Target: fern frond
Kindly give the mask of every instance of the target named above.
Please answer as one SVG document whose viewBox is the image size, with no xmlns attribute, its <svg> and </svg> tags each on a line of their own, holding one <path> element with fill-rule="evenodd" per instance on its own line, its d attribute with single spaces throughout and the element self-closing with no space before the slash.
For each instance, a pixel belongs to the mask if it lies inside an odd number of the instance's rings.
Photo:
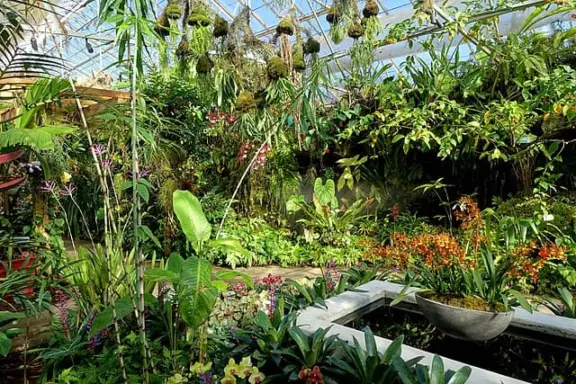
<svg viewBox="0 0 576 384">
<path fill-rule="evenodd" d="M 24 146 L 40 150 L 50 150 L 54 149 L 53 140 L 55 136 L 60 135 L 73 133 L 77 128 L 70 126 L 44 126 L 46 127 L 32 128 L 13 128 L 3 132 L 0 132 L 0 148 Z"/>
</svg>

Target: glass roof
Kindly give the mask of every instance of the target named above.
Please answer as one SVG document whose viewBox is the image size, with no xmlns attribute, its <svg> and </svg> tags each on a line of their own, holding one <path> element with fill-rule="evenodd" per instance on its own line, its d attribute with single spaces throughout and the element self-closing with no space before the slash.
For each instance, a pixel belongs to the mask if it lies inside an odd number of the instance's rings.
<svg viewBox="0 0 576 384">
<path fill-rule="evenodd" d="M 54 7 L 56 15 L 51 15 L 36 23 L 36 27 L 29 31 L 30 35 L 29 39 L 36 38 L 39 51 L 57 56 L 62 55 L 75 77 L 90 77 L 94 72 L 105 71 L 117 77 L 119 71 L 114 65 L 116 57 L 113 26 L 97 26 L 97 19 L 99 0 L 60 0 Z M 327 38 L 330 25 L 326 20 L 325 15 L 333 0 L 256 0 L 205 0 L 219 15 L 230 21 L 247 5 L 251 10 L 251 25 L 256 37 L 266 40 L 271 39 L 279 20 L 288 14 L 291 8 L 295 14 L 301 27 L 306 29 L 321 42 L 322 49 L 320 55 L 324 56 L 333 54 L 337 57 L 344 57 L 352 42 L 349 38 L 337 45 Z M 414 6 L 411 0 L 377 0 L 380 7 L 380 20 L 382 24 L 395 23 L 412 16 Z M 380 54 L 379 60 L 392 60 L 401 63 L 406 55 L 410 54 L 406 43 L 399 43 L 401 49 Z M 166 4 L 166 0 L 161 0 L 156 3 L 156 14 L 160 13 Z M 462 6 L 466 0 L 447 0 L 448 5 Z M 486 0 L 485 9 L 490 9 L 490 1 Z M 29 50 L 31 45 L 28 40 L 25 44 Z"/>
</svg>

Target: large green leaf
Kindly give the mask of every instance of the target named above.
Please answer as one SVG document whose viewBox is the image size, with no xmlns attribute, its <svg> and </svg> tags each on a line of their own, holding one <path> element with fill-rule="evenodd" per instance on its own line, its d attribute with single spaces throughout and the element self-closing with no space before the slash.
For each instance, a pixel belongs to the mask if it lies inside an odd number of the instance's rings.
<svg viewBox="0 0 576 384">
<path fill-rule="evenodd" d="M 314 194 L 320 204 L 324 205 L 328 205 L 332 206 L 335 198 L 335 185 L 334 180 L 328 179 L 324 185 L 321 178 L 316 178 L 314 186 Z"/>
<path fill-rule="evenodd" d="M 182 291 L 179 297 L 179 309 L 182 320 L 191 328 L 196 328 L 205 322 L 212 312 L 218 296 L 218 290 L 213 287 L 202 287 L 196 291 L 186 289 Z"/>
<path fill-rule="evenodd" d="M 251 254 L 248 250 L 244 248 L 238 240 L 234 239 L 224 238 L 214 240 L 209 243 L 210 248 L 220 249 L 225 252 L 235 252 L 240 254 L 247 259 L 251 259 Z"/>
<path fill-rule="evenodd" d="M 188 191 L 178 190 L 173 193 L 173 209 L 181 225 L 183 231 L 189 242 L 190 241 L 197 252 L 201 251 L 203 243 L 210 239 L 211 231 L 211 227 L 202 210 L 199 200 L 191 193 Z"/>
<path fill-rule="evenodd" d="M 150 281 L 157 282 L 163 282 L 165 281 L 173 283 L 178 283 L 179 281 L 180 275 L 172 271 L 165 269 L 157 268 L 146 271 L 145 278 Z"/>
<path fill-rule="evenodd" d="M 203 287 L 211 287 L 211 280 L 212 264 L 208 261 L 204 259 L 201 259 L 195 256 L 191 256 L 184 262 L 180 276 L 180 280 L 181 284 L 186 286 L 186 289 L 199 290 Z"/>
<path fill-rule="evenodd" d="M 114 323 L 114 319 L 112 305 L 110 305 L 97 315 L 93 321 L 90 333 L 90 337 L 108 327 Z M 114 306 L 117 321 L 122 319 L 134 311 L 134 308 L 130 296 L 126 296 L 115 301 Z M 150 305 L 157 300 L 150 294 L 145 294 L 144 299 L 145 305 Z"/>
<path fill-rule="evenodd" d="M 12 343 L 11 339 L 3 332 L 0 332 L 0 355 L 4 357 L 6 357 L 11 349 Z"/>
</svg>

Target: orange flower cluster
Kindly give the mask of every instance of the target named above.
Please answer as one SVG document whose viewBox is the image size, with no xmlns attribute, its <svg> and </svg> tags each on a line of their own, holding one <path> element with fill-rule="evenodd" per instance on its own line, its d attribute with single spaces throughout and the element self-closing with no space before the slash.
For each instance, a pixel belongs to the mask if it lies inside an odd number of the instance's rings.
<svg viewBox="0 0 576 384">
<path fill-rule="evenodd" d="M 459 243 L 455 237 L 448 233 L 442 233 L 438 234 L 423 234 L 415 236 L 411 242 L 411 246 L 415 255 L 424 256 L 424 264 L 432 269 L 436 269 L 449 268 L 453 266 L 458 266 L 468 268 L 472 266 L 472 260 L 466 257 L 465 251 L 461 247 Z"/>
<path fill-rule="evenodd" d="M 484 224 L 479 206 L 471 197 L 465 196 L 459 199 L 453 210 L 454 217 L 461 223 L 460 228 L 468 233 L 471 246 L 472 244 L 473 249 L 478 250 L 481 244 L 485 242 L 486 239 L 481 230 Z"/>
<path fill-rule="evenodd" d="M 368 251 L 364 256 L 364 260 L 375 262 L 383 262 L 401 269 L 405 269 L 408 265 L 412 257 L 415 259 L 421 259 L 425 265 L 431 269 L 449 268 L 455 265 L 458 266 L 468 268 L 473 266 L 473 260 L 467 257 L 464 251 L 455 237 L 448 233 L 432 234 L 420 234 L 410 238 L 404 233 L 394 233 L 391 237 L 391 241 L 392 245 L 375 247 Z"/>
<path fill-rule="evenodd" d="M 453 210 L 453 213 L 457 221 L 461 222 L 461 229 L 476 228 L 480 228 L 482 225 L 482 219 L 481 212 L 477 204 L 471 197 L 465 196 L 459 199 L 456 205 Z"/>
<path fill-rule="evenodd" d="M 536 242 L 532 242 L 528 245 L 523 244 L 513 249 L 512 254 L 512 261 L 509 274 L 513 278 L 519 279 L 526 276 L 531 283 L 537 283 L 541 269 L 547 264 L 554 261 L 566 262 L 567 258 L 566 252 L 566 248 L 551 243 L 538 246 Z"/>
<path fill-rule="evenodd" d="M 408 264 L 410 256 L 410 240 L 406 234 L 397 232 L 391 235 L 391 245 L 384 246 L 378 245 L 365 252 L 363 256 L 363 261 L 378 262 L 384 262 L 386 265 L 401 269 L 405 269 Z"/>
</svg>

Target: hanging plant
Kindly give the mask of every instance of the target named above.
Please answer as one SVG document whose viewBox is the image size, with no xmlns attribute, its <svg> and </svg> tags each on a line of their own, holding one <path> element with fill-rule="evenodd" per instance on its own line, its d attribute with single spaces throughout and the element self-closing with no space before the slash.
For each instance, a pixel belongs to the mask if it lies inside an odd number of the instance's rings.
<svg viewBox="0 0 576 384">
<path fill-rule="evenodd" d="M 288 77 L 289 73 L 289 69 L 285 62 L 278 56 L 275 56 L 269 60 L 267 66 L 267 71 L 268 75 L 271 80 L 276 80 L 280 78 L 284 78 Z"/>
<path fill-rule="evenodd" d="M 154 29 L 157 34 L 163 37 L 169 36 L 170 34 L 170 23 L 169 19 L 165 13 L 162 13 L 159 17 L 155 26 Z"/>
<path fill-rule="evenodd" d="M 182 58 L 186 57 L 190 55 L 190 51 L 187 38 L 184 35 L 181 40 L 175 52 L 177 57 Z"/>
<path fill-rule="evenodd" d="M 198 7 L 191 12 L 187 20 L 188 25 L 195 27 L 199 26 L 204 27 L 209 26 L 212 22 L 208 14 L 207 10 L 202 8 Z"/>
<path fill-rule="evenodd" d="M 363 36 L 364 32 L 364 27 L 363 29 L 362 25 L 357 22 L 354 22 L 350 27 L 348 30 L 348 36 L 356 40 Z"/>
<path fill-rule="evenodd" d="M 292 48 L 292 55 L 293 69 L 299 72 L 304 71 L 306 67 L 306 64 L 304 58 L 304 50 L 302 45 L 300 44 L 295 44 Z"/>
<path fill-rule="evenodd" d="M 177 20 L 179 19 L 183 16 L 184 12 L 183 8 L 176 2 L 174 1 L 169 1 L 163 13 L 164 14 L 165 14 L 168 19 Z"/>
<path fill-rule="evenodd" d="M 374 17 L 378 15 L 379 13 L 379 7 L 376 1 L 377 0 L 368 0 L 366 3 L 365 7 L 363 10 L 363 15 L 365 18 Z"/>
<path fill-rule="evenodd" d="M 228 31 L 229 27 L 228 23 L 225 19 L 218 15 L 215 18 L 214 24 L 213 35 L 215 38 L 224 37 L 228 35 Z"/>
<path fill-rule="evenodd" d="M 236 100 L 236 110 L 241 113 L 246 113 L 255 108 L 256 106 L 256 102 L 253 96 L 250 92 L 245 91 L 241 91 L 238 96 Z"/>
<path fill-rule="evenodd" d="M 205 55 L 200 56 L 196 65 L 196 71 L 201 74 L 209 74 L 214 66 L 214 64 L 208 54 L 203 54 Z"/>
<path fill-rule="evenodd" d="M 291 20 L 290 19 L 285 17 L 279 23 L 276 29 L 277 33 L 280 34 L 285 34 L 291 36 L 293 35 L 294 31 L 294 26 Z"/>
<path fill-rule="evenodd" d="M 333 7 L 330 7 L 326 16 L 326 19 L 328 23 L 333 24 L 338 23 L 339 19 L 340 19 L 340 15 L 337 10 L 336 7 L 332 6 Z"/>
<path fill-rule="evenodd" d="M 262 108 L 266 105 L 266 101 L 267 95 L 266 89 L 261 89 L 257 91 L 254 96 L 255 102 L 258 108 Z"/>
<path fill-rule="evenodd" d="M 320 52 L 321 47 L 319 42 L 312 37 L 310 37 L 306 42 L 303 47 L 304 54 L 316 54 Z"/>
</svg>

